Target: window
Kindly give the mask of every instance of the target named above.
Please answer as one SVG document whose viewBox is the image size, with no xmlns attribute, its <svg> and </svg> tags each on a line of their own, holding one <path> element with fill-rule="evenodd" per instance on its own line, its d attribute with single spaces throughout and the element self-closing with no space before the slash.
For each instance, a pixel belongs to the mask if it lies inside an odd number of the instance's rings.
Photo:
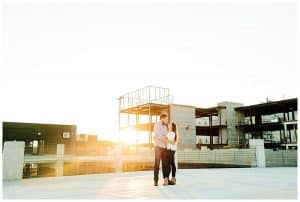
<svg viewBox="0 0 300 202">
<path fill-rule="evenodd" d="M 284 119 L 283 113 L 275 113 L 277 114 L 263 115 L 262 116 L 262 123 L 274 123 L 283 121 Z"/>
<path fill-rule="evenodd" d="M 63 138 L 70 138 L 70 132 L 63 132 Z"/>
<path fill-rule="evenodd" d="M 263 131 L 263 136 L 265 143 L 280 143 L 281 141 L 280 136 L 280 132 L 281 134 L 280 130 L 276 130 L 278 131 Z"/>
</svg>

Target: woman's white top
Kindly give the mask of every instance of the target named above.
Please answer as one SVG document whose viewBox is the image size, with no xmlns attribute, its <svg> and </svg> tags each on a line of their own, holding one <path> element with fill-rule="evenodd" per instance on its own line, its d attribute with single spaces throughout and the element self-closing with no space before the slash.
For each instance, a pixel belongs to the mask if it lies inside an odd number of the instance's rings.
<svg viewBox="0 0 300 202">
<path fill-rule="evenodd" d="M 167 136 L 168 140 L 173 141 L 175 140 L 175 132 L 171 131 L 170 130 L 167 134 Z M 176 151 L 177 149 L 177 143 L 173 144 L 167 143 L 167 149 L 169 150 Z"/>
</svg>

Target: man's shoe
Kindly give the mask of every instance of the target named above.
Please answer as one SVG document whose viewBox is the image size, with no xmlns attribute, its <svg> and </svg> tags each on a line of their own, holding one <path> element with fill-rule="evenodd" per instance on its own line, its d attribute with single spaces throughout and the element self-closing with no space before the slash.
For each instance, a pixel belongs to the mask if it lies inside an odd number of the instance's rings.
<svg viewBox="0 0 300 202">
<path fill-rule="evenodd" d="M 154 186 L 158 186 L 158 182 L 156 180 L 154 183 Z"/>
<path fill-rule="evenodd" d="M 168 185 L 169 180 L 170 179 L 166 178 L 165 177 L 163 185 L 166 186 Z"/>
</svg>

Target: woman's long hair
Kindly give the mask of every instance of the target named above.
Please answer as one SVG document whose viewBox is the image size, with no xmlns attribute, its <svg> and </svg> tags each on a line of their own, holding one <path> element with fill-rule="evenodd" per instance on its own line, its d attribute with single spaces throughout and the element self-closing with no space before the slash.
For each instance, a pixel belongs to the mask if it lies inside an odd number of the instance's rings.
<svg viewBox="0 0 300 202">
<path fill-rule="evenodd" d="M 175 123 L 173 121 L 172 124 L 172 132 L 176 133 L 175 134 L 175 142 L 177 139 L 177 127 Z"/>
</svg>

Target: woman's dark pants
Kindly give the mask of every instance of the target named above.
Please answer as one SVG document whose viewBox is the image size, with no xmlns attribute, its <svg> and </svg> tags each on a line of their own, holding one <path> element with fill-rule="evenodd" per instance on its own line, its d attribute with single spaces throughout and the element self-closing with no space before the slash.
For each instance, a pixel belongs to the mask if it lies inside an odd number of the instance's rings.
<svg viewBox="0 0 300 202">
<path fill-rule="evenodd" d="M 166 175 L 168 179 L 169 177 L 169 176 L 172 170 L 172 177 L 175 177 L 176 176 L 176 172 L 175 157 L 175 151 L 170 150 L 166 150 L 166 154 L 167 152 L 166 157 L 167 160 L 166 165 L 167 163 L 166 168 Z"/>
</svg>

